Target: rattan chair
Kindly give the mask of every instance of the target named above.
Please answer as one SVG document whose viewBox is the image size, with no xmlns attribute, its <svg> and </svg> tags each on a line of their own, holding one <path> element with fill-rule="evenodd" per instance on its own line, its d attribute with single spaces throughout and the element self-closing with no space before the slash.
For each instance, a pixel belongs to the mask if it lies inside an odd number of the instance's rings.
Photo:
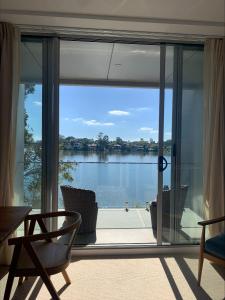
<svg viewBox="0 0 225 300">
<path fill-rule="evenodd" d="M 71 249 L 74 238 L 81 222 L 81 217 L 79 213 L 63 211 L 59 212 L 56 212 L 41 214 L 28 215 L 25 220 L 26 236 L 9 239 L 9 245 L 15 245 L 12 260 L 10 267 L 4 296 L 4 300 L 10 299 L 10 295 L 14 279 L 14 277 L 20 277 L 19 282 L 21 285 L 23 281 L 23 277 L 36 276 L 40 276 L 54 300 L 60 299 L 50 279 L 50 275 L 51 275 L 61 272 L 67 284 L 71 283 L 66 270 L 70 262 Z M 65 223 L 63 227 L 56 231 L 48 232 L 43 220 L 49 218 L 58 217 L 62 217 L 64 216 L 72 219 L 72 221 Z M 42 232 L 41 234 L 33 234 L 36 223 L 38 223 Z M 69 236 L 69 240 L 68 244 L 63 244 L 59 237 L 63 237 L 64 236 Z"/>
<path fill-rule="evenodd" d="M 98 210 L 98 205 L 96 201 L 96 197 L 94 192 L 90 190 L 80 189 L 69 186 L 62 186 L 59 188 L 61 188 L 65 210 L 70 211 L 76 211 L 80 213 L 82 218 L 82 223 L 78 232 L 80 234 L 93 233 L 96 231 L 96 227 Z"/>
<path fill-rule="evenodd" d="M 188 190 L 188 186 L 187 185 L 183 185 L 176 191 L 177 193 L 177 199 L 175 210 L 173 214 L 171 212 L 171 189 L 167 189 L 163 190 L 162 195 L 162 228 L 165 229 L 170 229 L 171 227 L 170 222 L 171 218 L 174 218 L 174 222 L 176 230 L 180 230 L 181 228 L 181 222 L 186 200 Z M 150 203 L 150 211 L 152 224 L 153 232 L 153 233 L 156 238 L 157 232 L 157 200 L 154 201 Z"/>
<path fill-rule="evenodd" d="M 221 265 L 225 267 L 225 232 L 215 236 L 206 240 L 205 237 L 205 232 L 206 226 L 220 222 L 224 222 L 225 220 L 225 216 L 219 218 L 203 221 L 197 223 L 202 226 L 203 226 L 201 239 L 200 248 L 199 262 L 198 275 L 198 283 L 200 286 L 204 258 L 206 258 L 211 261 Z"/>
</svg>

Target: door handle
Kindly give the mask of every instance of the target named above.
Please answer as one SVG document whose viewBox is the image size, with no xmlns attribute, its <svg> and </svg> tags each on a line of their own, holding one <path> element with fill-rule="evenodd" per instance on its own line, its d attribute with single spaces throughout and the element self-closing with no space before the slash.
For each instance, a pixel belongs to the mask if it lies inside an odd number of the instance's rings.
<svg viewBox="0 0 225 300">
<path fill-rule="evenodd" d="M 163 172 L 165 169 L 166 171 L 166 169 L 168 165 L 168 163 L 165 157 L 163 156 L 159 156 L 158 159 L 158 168 L 159 172 Z M 165 167 L 164 165 L 165 162 Z"/>
</svg>

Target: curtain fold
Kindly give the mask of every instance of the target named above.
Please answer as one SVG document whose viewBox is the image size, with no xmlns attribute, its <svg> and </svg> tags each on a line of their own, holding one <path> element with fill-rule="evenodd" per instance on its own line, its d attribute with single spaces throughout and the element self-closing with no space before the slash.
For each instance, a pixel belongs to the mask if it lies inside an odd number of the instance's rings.
<svg viewBox="0 0 225 300">
<path fill-rule="evenodd" d="M 11 24 L 3 22 L 0 22 L 0 146 L 0 206 L 13 205 L 13 186 L 15 171 L 15 158 L 16 136 L 17 106 L 19 87 L 19 58 L 20 38 L 20 34 L 16 27 Z M 7 264 L 10 262 L 11 254 L 11 248 L 7 246 L 7 240 L 0 248 L 0 263 Z"/>
<path fill-rule="evenodd" d="M 204 51 L 204 139 L 203 144 L 204 154 L 203 152 L 204 160 L 203 180 L 204 190 L 204 198 L 206 219 L 209 219 L 219 217 L 225 214 L 225 39 L 210 39 L 206 41 Z M 213 235 L 224 230 L 223 224 L 215 224 L 210 229 L 211 234 Z"/>
<path fill-rule="evenodd" d="M 0 205 L 4 206 L 13 204 L 13 190 L 14 170 L 15 156 L 16 126 L 17 106 L 19 86 L 19 48 L 20 36 L 19 32 L 12 24 L 0 22 L 0 139 L 1 143 L 0 152 Z"/>
</svg>

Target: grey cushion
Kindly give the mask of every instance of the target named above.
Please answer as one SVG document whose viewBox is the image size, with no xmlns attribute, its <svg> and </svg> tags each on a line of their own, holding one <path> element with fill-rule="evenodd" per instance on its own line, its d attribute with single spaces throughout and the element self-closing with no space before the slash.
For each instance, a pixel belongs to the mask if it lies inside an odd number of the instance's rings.
<svg viewBox="0 0 225 300">
<path fill-rule="evenodd" d="M 40 241 L 32 243 L 33 248 L 41 262 L 43 267 L 47 269 L 63 265 L 69 262 L 70 257 L 67 256 L 68 250 L 68 246 L 58 242 L 54 242 L 50 243 L 45 241 Z M 30 257 L 27 253 L 26 249 L 22 247 L 18 263 L 18 269 L 34 269 L 36 268 L 33 263 Z"/>
</svg>

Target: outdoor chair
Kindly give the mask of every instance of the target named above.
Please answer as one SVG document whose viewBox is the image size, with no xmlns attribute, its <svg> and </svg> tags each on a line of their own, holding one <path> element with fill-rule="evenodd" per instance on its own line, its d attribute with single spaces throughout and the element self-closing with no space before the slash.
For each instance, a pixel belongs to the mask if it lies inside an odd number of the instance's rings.
<svg viewBox="0 0 225 300">
<path fill-rule="evenodd" d="M 60 299 L 50 279 L 50 275 L 51 275 L 61 272 L 67 284 L 71 283 L 66 270 L 70 262 L 71 250 L 72 244 L 81 222 L 81 217 L 79 213 L 63 211 L 55 212 L 40 214 L 28 215 L 25 220 L 25 236 L 9 239 L 8 244 L 15 246 L 10 267 L 4 296 L 4 300 L 10 299 L 10 295 L 14 279 L 14 277 L 20 277 L 19 284 L 23 283 L 23 277 L 36 276 L 40 276 L 54 300 Z M 56 217 L 64 217 L 62 216 L 72 219 L 69 223 L 64 222 L 64 226 L 56 231 L 48 232 L 44 222 L 45 219 Z M 36 223 L 40 226 L 42 233 L 38 234 L 33 234 Z M 70 237 L 68 244 L 64 244 L 59 237 L 63 237 L 64 236 Z"/>
<path fill-rule="evenodd" d="M 79 230 L 78 233 L 79 234 L 93 233 L 96 232 L 96 228 L 98 209 L 98 205 L 96 201 L 96 197 L 94 192 L 90 190 L 80 189 L 69 186 L 63 186 L 59 187 L 61 188 L 65 210 L 70 211 L 76 211 L 80 213 L 82 218 L 82 222 Z"/>
<path fill-rule="evenodd" d="M 170 223 L 171 217 L 173 217 L 176 230 L 181 228 L 181 221 L 184 209 L 187 193 L 188 189 L 188 185 L 184 185 L 177 189 L 177 200 L 178 198 L 174 211 L 174 213 L 171 212 L 171 189 L 164 189 L 162 193 L 162 228 L 165 229 L 170 229 L 171 227 Z M 155 199 L 150 205 L 150 209 L 152 225 L 154 236 L 156 236 L 157 226 L 157 202 Z"/>
<path fill-rule="evenodd" d="M 225 267 L 225 232 L 215 236 L 206 240 L 205 237 L 205 232 L 206 226 L 220 222 L 224 222 L 225 220 L 225 216 L 222 217 L 205 221 L 198 222 L 199 225 L 203 226 L 200 247 L 199 263 L 198 274 L 198 283 L 200 286 L 204 258 L 221 265 Z"/>
</svg>

